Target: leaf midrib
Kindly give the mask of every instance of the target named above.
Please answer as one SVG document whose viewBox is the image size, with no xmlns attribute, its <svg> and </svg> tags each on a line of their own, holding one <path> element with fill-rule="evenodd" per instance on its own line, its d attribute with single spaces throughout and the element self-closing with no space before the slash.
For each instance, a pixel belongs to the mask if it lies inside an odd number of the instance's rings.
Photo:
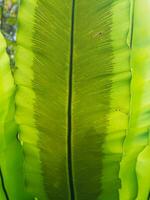
<svg viewBox="0 0 150 200">
<path fill-rule="evenodd" d="M 68 104 L 68 170 L 69 182 L 70 192 L 71 200 L 75 200 L 75 196 L 74 185 L 73 176 L 72 159 L 72 94 L 73 70 L 73 63 L 74 39 L 74 29 L 75 11 L 75 0 L 72 0 L 72 6 L 71 23 L 71 27 L 70 44 L 70 55 L 69 72 L 69 81 Z"/>
</svg>

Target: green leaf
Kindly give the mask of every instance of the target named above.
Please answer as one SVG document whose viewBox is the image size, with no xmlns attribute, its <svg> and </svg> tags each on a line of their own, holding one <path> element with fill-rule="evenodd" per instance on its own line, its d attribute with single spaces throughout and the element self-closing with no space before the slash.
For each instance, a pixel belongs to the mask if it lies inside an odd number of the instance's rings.
<svg viewBox="0 0 150 200">
<path fill-rule="evenodd" d="M 20 137 L 23 144 L 24 154 L 25 159 L 24 168 L 26 183 L 26 188 L 33 196 L 43 200 L 46 199 L 80 199 L 84 200 L 91 199 L 116 199 L 120 196 L 118 190 L 120 186 L 119 175 L 119 164 L 122 154 L 122 144 L 128 124 L 128 117 L 130 96 L 129 91 L 130 80 L 129 49 L 127 43 L 127 36 L 130 21 L 129 16 L 130 7 L 129 2 L 125 0 L 116 1 L 110 0 L 94 1 L 60 1 L 56 0 L 48 1 L 34 1 L 30 0 L 26 1 L 22 0 L 19 16 L 19 26 L 17 38 L 18 45 L 16 59 L 17 69 L 15 75 L 15 79 L 17 86 L 16 103 L 17 107 L 16 111 L 16 119 L 20 127 Z M 117 122 L 118 118 L 120 121 L 119 125 Z"/>
<path fill-rule="evenodd" d="M 149 187 L 150 189 L 148 170 L 149 172 L 149 157 L 150 153 L 149 144 L 149 128 L 150 122 L 149 120 L 150 116 L 149 109 L 150 95 L 149 88 L 150 84 L 149 80 L 150 68 L 149 70 L 150 60 L 150 52 L 149 48 L 150 40 L 150 30 L 149 26 L 150 10 L 150 2 L 147 0 L 138 0 L 134 3 L 133 30 L 133 39 L 130 59 L 132 71 L 132 75 L 131 86 L 130 90 L 131 94 L 130 108 L 129 123 L 128 129 L 124 145 L 124 155 L 121 164 L 120 176 L 122 183 L 122 188 L 120 192 L 120 198 L 124 200 L 127 199 L 133 199 L 140 200 L 149 199 Z"/>
<path fill-rule="evenodd" d="M 23 162 L 22 158 L 23 154 L 22 155 L 22 150 L 17 139 L 17 132 L 18 128 L 15 121 L 14 116 L 15 118 L 15 86 L 11 71 L 9 64 L 9 58 L 6 52 L 6 43 L 1 33 L 0 34 L 0 89 L 0 199 L 3 200 L 8 200 L 9 198 L 14 200 L 17 199 L 23 199 L 22 196 L 26 197 L 26 194 L 24 194 L 22 163 Z"/>
</svg>

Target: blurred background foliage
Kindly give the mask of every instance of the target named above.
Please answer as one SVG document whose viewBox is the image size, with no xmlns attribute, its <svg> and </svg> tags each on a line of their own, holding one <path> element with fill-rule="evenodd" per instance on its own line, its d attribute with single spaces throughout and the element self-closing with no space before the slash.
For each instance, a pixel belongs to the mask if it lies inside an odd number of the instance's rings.
<svg viewBox="0 0 150 200">
<path fill-rule="evenodd" d="M 14 69 L 15 65 L 15 58 L 14 60 L 15 54 L 16 37 L 17 23 L 17 17 L 20 0 L 0 0 L 0 30 L 3 34 L 6 39 L 7 43 L 7 53 L 9 54 L 10 58 L 10 66 L 12 67 L 12 71 Z"/>
</svg>

